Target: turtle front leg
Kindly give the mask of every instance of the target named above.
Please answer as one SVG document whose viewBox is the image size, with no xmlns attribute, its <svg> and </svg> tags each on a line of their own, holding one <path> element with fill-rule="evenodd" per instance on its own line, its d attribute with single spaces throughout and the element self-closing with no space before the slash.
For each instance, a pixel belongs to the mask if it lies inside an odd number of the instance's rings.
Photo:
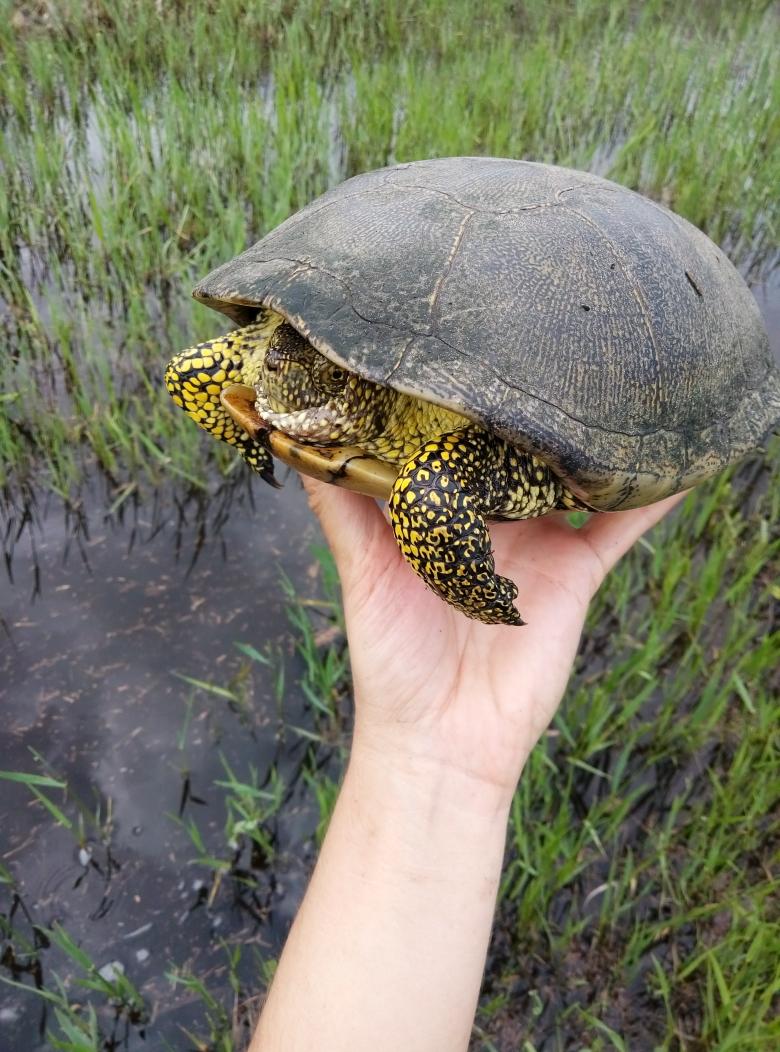
<svg viewBox="0 0 780 1052">
<path fill-rule="evenodd" d="M 486 623 L 525 624 L 514 604 L 518 590 L 511 580 L 496 574 L 486 516 L 517 519 L 537 516 L 558 507 L 570 507 L 569 494 L 545 465 L 478 428 L 469 426 L 440 436 L 421 447 L 403 467 L 393 487 L 389 503 L 391 523 L 400 549 L 414 571 L 443 599 L 469 617 Z"/>
<path fill-rule="evenodd" d="M 240 331 L 236 334 L 229 334 L 206 342 L 175 355 L 168 365 L 165 374 L 165 384 L 174 403 L 184 410 L 197 425 L 214 437 L 235 447 L 247 464 L 267 482 L 276 488 L 280 485 L 274 476 L 274 462 L 270 451 L 264 443 L 265 431 L 254 440 L 237 425 L 221 404 L 220 394 L 224 388 L 243 382 Z"/>
</svg>

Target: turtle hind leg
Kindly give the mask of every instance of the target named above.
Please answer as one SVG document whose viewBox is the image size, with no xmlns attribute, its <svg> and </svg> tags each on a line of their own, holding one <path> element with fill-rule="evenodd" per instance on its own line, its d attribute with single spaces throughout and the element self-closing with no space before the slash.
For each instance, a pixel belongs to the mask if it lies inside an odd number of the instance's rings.
<svg viewBox="0 0 780 1052">
<path fill-rule="evenodd" d="M 478 479 L 491 467 L 483 462 L 485 440 L 472 428 L 465 428 L 428 442 L 405 464 L 392 489 L 389 505 L 392 526 L 399 547 L 412 568 L 441 598 L 471 618 L 488 623 L 519 625 L 524 623 L 513 602 L 517 595 L 517 588 L 510 580 L 496 574 L 490 538 L 483 511 L 484 499 L 479 491 Z"/>
<path fill-rule="evenodd" d="M 165 384 L 174 403 L 184 410 L 199 427 L 218 439 L 234 446 L 248 465 L 267 482 L 277 489 L 280 485 L 274 476 L 273 458 L 262 437 L 253 439 L 237 425 L 223 407 L 219 397 L 224 387 L 243 382 L 241 343 L 233 334 L 227 334 L 181 352 L 172 358 L 165 371 Z"/>
</svg>

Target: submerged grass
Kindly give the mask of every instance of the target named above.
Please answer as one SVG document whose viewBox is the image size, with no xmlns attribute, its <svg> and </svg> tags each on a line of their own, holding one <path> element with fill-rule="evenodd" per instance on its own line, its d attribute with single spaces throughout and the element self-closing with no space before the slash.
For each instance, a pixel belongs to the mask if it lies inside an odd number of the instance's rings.
<svg viewBox="0 0 780 1052">
<path fill-rule="evenodd" d="M 231 452 L 197 433 L 161 388 L 162 368 L 171 351 L 215 332 L 222 323 L 188 298 L 194 281 L 341 177 L 398 160 L 461 153 L 503 154 L 591 168 L 660 198 L 707 230 L 751 277 L 767 272 L 778 237 L 776 188 L 780 180 L 780 37 L 773 5 L 582 0 L 475 5 L 454 1 L 300 3 L 134 4 L 132 18 L 113 0 L 25 5 L 0 0 L 0 169 L 0 297 L 7 354 L 0 379 L 0 490 L 14 529 L 25 520 L 20 494 L 40 486 L 74 502 L 97 463 L 108 482 L 107 507 L 114 510 L 173 479 L 177 494 L 209 491 L 215 471 L 237 472 Z M 473 1049 L 761 1049 L 778 1047 L 778 873 L 780 775 L 778 766 L 780 478 L 776 448 L 703 487 L 622 563 L 595 600 L 574 679 L 555 725 L 534 753 L 515 800 L 496 930 Z M 321 839 L 336 792 L 349 673 L 331 563 L 323 556 L 324 600 L 304 600 L 288 591 L 304 693 L 311 708 L 304 790 Z M 212 873 L 207 898 L 231 884 L 261 932 L 268 913 L 253 884 L 254 861 L 265 870 L 275 861 L 274 822 L 284 803 L 281 782 L 226 766 L 224 825 L 209 837 L 189 814 L 182 821 L 200 864 Z M 261 967 L 240 974 L 236 947 L 226 944 L 231 1001 L 223 1003 L 185 963 L 171 962 L 171 979 L 203 1004 L 204 1034 L 189 1033 L 187 1047 L 234 1049 L 245 989 L 256 992 Z M 61 1047 L 101 1048 L 96 1012 L 60 985 L 50 991 Z M 61 805 L 59 779 L 10 772 L 82 844 L 79 808 Z M 244 666 L 227 685 L 187 679 L 242 715 L 253 704 Z M 287 681 L 280 661 L 246 642 L 240 647 L 281 707 Z M 9 916 L 0 914 L 4 964 L 18 960 L 17 898 Z M 47 952 L 31 924 L 24 961 Z"/>
</svg>

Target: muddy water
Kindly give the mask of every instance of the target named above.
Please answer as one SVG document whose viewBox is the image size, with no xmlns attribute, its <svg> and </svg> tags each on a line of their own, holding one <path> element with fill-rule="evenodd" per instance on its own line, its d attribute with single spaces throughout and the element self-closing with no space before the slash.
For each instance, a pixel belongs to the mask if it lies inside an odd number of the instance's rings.
<svg viewBox="0 0 780 1052">
<path fill-rule="evenodd" d="M 315 813 L 300 805 L 302 742 L 288 727 L 311 723 L 295 685 L 299 671 L 294 656 L 285 654 L 287 682 L 280 711 L 272 671 L 239 655 L 233 643 L 247 642 L 261 649 L 274 641 L 287 652 L 290 638 L 279 579 L 281 565 L 304 597 L 314 591 L 310 545 L 318 536 L 299 484 L 293 479 L 277 494 L 258 481 L 253 483 L 257 508 L 241 507 L 201 548 L 194 568 L 189 563 L 198 543 L 197 530 L 164 525 L 154 533 L 142 518 L 131 527 L 105 527 L 96 508 L 89 535 L 80 546 L 73 541 L 73 527 L 53 508 L 35 531 L 25 531 L 14 550 L 13 582 L 3 582 L 0 676 L 4 730 L 0 769 L 43 773 L 30 750 L 43 756 L 51 773 L 69 783 L 69 804 L 57 790 L 46 790 L 74 821 L 80 808 L 88 817 L 85 835 L 57 827 L 25 786 L 0 781 L 0 859 L 16 878 L 22 897 L 13 914 L 15 960 L 7 953 L 3 963 L 26 967 L 33 961 L 18 950 L 35 937 L 32 926 L 60 922 L 100 967 L 119 960 L 150 1006 L 155 1021 L 123 1035 L 122 1048 L 183 1047 L 179 1024 L 197 1027 L 201 1010 L 185 992 L 172 991 L 164 972 L 173 965 L 189 966 L 230 1003 L 219 937 L 244 944 L 243 974 L 257 977 L 260 957 L 276 952 L 300 894 L 310 863 Z M 209 871 L 191 862 L 197 851 L 172 815 L 195 818 L 210 850 L 226 855 L 222 795 L 213 782 L 224 777 L 223 756 L 238 778 L 248 778 L 253 765 L 261 785 L 275 764 L 289 789 L 275 832 L 279 853 L 272 870 L 254 859 L 255 892 L 243 892 L 227 878 L 210 906 L 204 900 Z M 6 986 L 0 990 L 0 1047 L 5 1052 L 47 1047 L 40 1040 L 41 1002 Z M 244 675 L 240 706 L 185 684 L 174 672 L 225 686 Z M 51 986 L 53 971 L 68 975 L 74 969 L 55 948 L 41 954 L 44 984 Z M 9 888 L 0 886 L 0 911 L 8 915 L 15 902 Z"/>
</svg>

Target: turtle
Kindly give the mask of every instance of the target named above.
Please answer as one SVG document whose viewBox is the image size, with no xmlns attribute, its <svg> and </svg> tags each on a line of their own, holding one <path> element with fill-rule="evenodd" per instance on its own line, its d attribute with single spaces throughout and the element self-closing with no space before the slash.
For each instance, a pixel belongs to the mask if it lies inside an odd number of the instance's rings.
<svg viewBox="0 0 780 1052">
<path fill-rule="evenodd" d="M 196 299 L 226 315 L 236 328 L 175 355 L 164 374 L 168 392 L 199 426 L 235 447 L 252 469 L 273 485 L 275 455 L 308 474 L 385 499 L 395 539 L 411 567 L 440 597 L 470 617 L 489 624 L 522 625 L 515 584 L 496 573 L 487 522 L 528 518 L 556 512 L 608 512 L 644 506 L 704 481 L 758 447 L 780 419 L 780 379 L 757 305 L 741 276 L 718 246 L 687 220 L 636 192 L 590 173 L 530 161 L 484 157 L 451 157 L 405 163 L 357 175 L 308 204 L 244 252 L 211 272 L 192 292 Z"/>
</svg>

